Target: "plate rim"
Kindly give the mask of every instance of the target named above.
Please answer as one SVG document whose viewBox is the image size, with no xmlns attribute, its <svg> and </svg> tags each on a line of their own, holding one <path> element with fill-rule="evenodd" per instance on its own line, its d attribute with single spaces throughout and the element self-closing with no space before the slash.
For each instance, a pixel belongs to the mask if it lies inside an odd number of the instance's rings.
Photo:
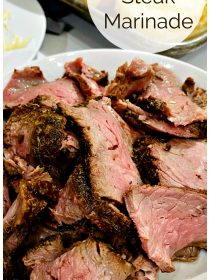
<svg viewBox="0 0 210 280">
<path fill-rule="evenodd" d="M 99 52 L 97 53 L 104 52 L 111 53 L 116 52 L 116 53 L 120 52 L 127 53 L 132 53 L 135 55 L 140 56 L 140 55 L 156 57 L 172 64 L 171 65 L 175 64 L 174 63 L 185 66 L 185 67 L 189 67 L 194 70 L 199 72 L 207 77 L 207 71 L 204 70 L 198 67 L 186 62 L 184 62 L 174 58 L 158 54 L 154 54 L 152 53 L 134 50 L 127 50 L 111 48 L 108 49 L 104 48 L 96 48 L 92 49 L 86 49 L 74 51 L 59 53 L 52 55 L 33 60 L 29 62 L 27 62 L 15 68 L 16 69 L 21 69 L 27 66 L 31 66 L 37 64 L 38 64 L 46 60 L 50 61 L 51 60 L 55 60 L 60 57 L 62 56 L 66 56 L 66 57 L 74 55 L 76 56 L 76 55 L 80 56 L 84 53 L 94 53 Z M 13 71 L 6 71 L 3 76 L 7 76 Z"/>
</svg>

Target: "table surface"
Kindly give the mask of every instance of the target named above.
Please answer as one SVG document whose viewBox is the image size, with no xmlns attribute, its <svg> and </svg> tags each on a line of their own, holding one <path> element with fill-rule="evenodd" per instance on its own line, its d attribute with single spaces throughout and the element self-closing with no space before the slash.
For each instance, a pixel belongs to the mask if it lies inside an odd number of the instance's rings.
<svg viewBox="0 0 210 280">
<path fill-rule="evenodd" d="M 59 53 L 78 50 L 97 48 L 117 48 L 114 45 L 104 38 L 94 25 L 89 23 L 83 19 L 79 17 L 74 14 L 70 14 L 62 19 L 65 23 L 67 23 L 73 27 L 69 32 L 64 32 L 59 35 L 46 34 L 45 38 L 39 53 L 38 52 L 37 58 L 53 55 Z M 179 59 L 185 62 L 189 63 L 198 67 L 204 70 L 208 69 L 207 68 L 207 43 L 199 49 L 191 53 L 185 55 L 180 58 Z"/>
</svg>

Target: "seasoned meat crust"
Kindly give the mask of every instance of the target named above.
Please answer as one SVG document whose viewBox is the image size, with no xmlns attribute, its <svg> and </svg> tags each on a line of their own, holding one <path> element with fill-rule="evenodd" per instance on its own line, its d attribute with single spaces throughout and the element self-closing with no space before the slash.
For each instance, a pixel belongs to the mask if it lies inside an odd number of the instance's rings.
<svg viewBox="0 0 210 280">
<path fill-rule="evenodd" d="M 176 139 L 166 140 L 162 142 L 158 139 L 154 137 L 145 136 L 138 139 L 134 145 L 134 156 L 136 164 L 139 170 L 144 183 L 150 183 L 151 185 L 158 184 L 170 187 L 188 187 L 203 190 L 207 190 L 207 146 L 206 141 L 201 141 L 185 139 Z"/>
<path fill-rule="evenodd" d="M 79 149 L 78 141 L 74 134 L 66 129 L 66 118 L 60 114 L 56 113 L 55 109 L 42 105 L 42 98 L 38 98 L 26 105 L 16 108 L 11 115 L 6 124 L 4 130 L 4 144 L 7 149 L 7 153 L 9 153 L 11 159 L 16 155 L 27 161 L 30 165 L 35 166 L 39 165 L 43 167 L 50 173 L 53 178 L 62 180 L 70 170 L 72 164 L 72 170 L 74 165 L 74 161 Z M 59 161 L 63 162 L 62 166 L 60 165 Z"/>
<path fill-rule="evenodd" d="M 80 132 L 87 149 L 84 153 L 86 154 L 87 160 L 86 160 L 89 172 L 90 173 L 89 178 L 92 190 L 96 194 L 100 197 L 108 198 L 122 203 L 124 193 L 132 186 L 134 186 L 141 182 L 140 177 L 135 165 L 131 159 L 129 145 L 131 141 L 125 138 L 125 134 L 118 120 L 112 112 L 109 99 L 106 98 L 98 101 L 91 100 L 86 107 L 73 107 L 65 106 L 65 104 L 60 104 L 63 113 L 70 117 L 77 126 Z"/>
</svg>

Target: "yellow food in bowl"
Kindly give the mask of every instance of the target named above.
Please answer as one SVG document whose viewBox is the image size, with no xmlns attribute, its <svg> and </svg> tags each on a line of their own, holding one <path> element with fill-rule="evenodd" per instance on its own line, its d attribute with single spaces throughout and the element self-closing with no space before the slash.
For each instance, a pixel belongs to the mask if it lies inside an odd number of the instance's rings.
<svg viewBox="0 0 210 280">
<path fill-rule="evenodd" d="M 17 35 L 15 31 L 11 28 L 8 22 L 11 18 L 11 14 L 7 11 L 4 11 L 3 16 L 3 30 L 4 34 L 3 45 L 3 51 L 9 51 L 26 47 L 30 40 L 30 38 L 28 38 L 24 39 Z"/>
<path fill-rule="evenodd" d="M 207 3 L 206 3 L 204 8 L 203 13 L 200 19 L 199 23 L 191 34 L 187 37 L 186 41 L 193 39 L 206 32 L 207 28 Z"/>
</svg>

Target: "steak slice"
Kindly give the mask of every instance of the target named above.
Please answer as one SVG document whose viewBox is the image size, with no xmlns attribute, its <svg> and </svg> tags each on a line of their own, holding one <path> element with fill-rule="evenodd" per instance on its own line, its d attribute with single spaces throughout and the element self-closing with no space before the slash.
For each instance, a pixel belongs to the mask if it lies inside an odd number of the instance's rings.
<svg viewBox="0 0 210 280">
<path fill-rule="evenodd" d="M 22 243 L 25 239 L 28 233 L 29 227 L 28 229 L 28 225 L 24 224 L 24 225 L 14 230 L 14 231 L 9 237 L 5 239 L 3 243 L 4 257 L 6 258 L 16 251 L 19 246 L 21 246 Z"/>
<path fill-rule="evenodd" d="M 206 122 L 193 123 L 186 126 L 179 126 L 175 127 L 172 123 L 166 120 L 160 119 L 159 116 L 153 114 L 145 111 L 144 110 L 128 101 L 121 100 L 113 102 L 113 107 L 123 118 L 125 120 L 139 130 L 142 131 L 142 129 L 154 133 L 158 133 L 170 135 L 183 138 L 206 138 L 207 132 L 207 126 Z"/>
<path fill-rule="evenodd" d="M 74 165 L 74 161 L 79 149 L 78 141 L 74 134 L 66 129 L 66 118 L 63 116 L 56 113 L 54 109 L 42 105 L 42 99 L 40 98 L 31 102 L 24 106 L 19 107 L 15 109 L 6 123 L 4 130 L 4 144 L 7 148 L 8 156 L 12 159 L 14 154 L 24 159 L 33 166 L 38 166 L 36 165 L 44 166 L 47 171 L 56 179 L 62 177 L 68 176 L 71 168 L 68 168 L 72 165 Z M 59 162 L 64 162 L 61 167 Z"/>
<path fill-rule="evenodd" d="M 66 102 L 71 105 L 76 105 L 82 103 L 84 99 L 77 86 L 75 82 L 72 80 L 64 78 L 55 81 L 49 82 L 46 81 L 41 71 L 38 67 L 34 67 L 28 68 L 28 67 L 21 70 L 15 70 L 10 80 L 6 86 L 3 93 L 4 103 L 4 108 L 13 108 L 19 105 L 27 104 L 30 101 L 34 99 L 38 96 L 53 96 L 57 102 L 62 101 Z"/>
<path fill-rule="evenodd" d="M 151 66 L 147 64 L 142 60 L 138 59 L 134 59 L 129 66 L 127 63 L 126 63 L 119 67 L 116 74 L 115 79 L 108 86 L 106 90 L 106 96 L 114 97 L 118 99 L 123 99 L 128 98 L 131 94 L 145 90 L 148 86 L 150 81 L 154 74 L 154 73 Z"/>
<path fill-rule="evenodd" d="M 112 202 L 100 199 L 97 194 L 95 195 L 92 191 L 91 187 L 87 184 L 88 179 L 85 173 L 84 169 L 83 164 L 80 163 L 75 169 L 68 181 L 65 188 L 60 191 L 59 199 L 57 204 L 54 209 L 51 210 L 56 220 L 61 223 L 72 224 L 76 221 L 81 220 L 84 216 L 88 219 L 110 238 L 111 238 L 111 243 L 118 247 L 124 246 L 128 242 L 133 242 L 133 230 L 132 224 L 130 219 L 115 206 L 114 206 Z"/>
<path fill-rule="evenodd" d="M 85 99 L 93 99 L 97 97 L 105 95 L 104 94 L 105 90 L 104 86 L 107 85 L 108 81 L 108 76 L 107 72 L 103 71 L 99 71 L 89 66 L 84 63 L 82 58 L 77 58 L 77 59 L 71 62 L 66 63 L 65 66 L 65 74 L 64 76 L 74 80 L 79 84 L 79 87 L 81 91 L 85 97 Z"/>
<path fill-rule="evenodd" d="M 12 204 L 5 216 L 3 221 L 4 237 L 5 238 L 19 227 L 25 223 L 26 223 L 27 219 L 31 219 L 34 217 L 47 206 L 47 202 L 45 201 L 37 198 L 33 196 L 33 195 L 29 189 L 28 182 L 24 180 L 21 180 L 20 183 L 18 196 Z"/>
<path fill-rule="evenodd" d="M 143 93 L 138 96 L 138 104 L 143 108 L 150 111 L 154 112 L 159 112 L 166 117 L 169 121 L 173 123 L 175 127 L 180 125 L 185 126 L 195 122 L 202 122 L 206 121 L 206 112 L 189 98 L 180 88 L 173 73 L 168 69 L 157 64 L 152 66 L 155 73 L 155 75 L 147 88 Z"/>
<path fill-rule="evenodd" d="M 86 148 L 85 154 L 87 155 L 87 167 L 89 170 L 90 174 L 89 178 L 91 187 L 93 193 L 98 195 L 99 197 L 111 199 L 123 203 L 123 196 L 130 187 L 141 183 L 138 171 L 134 163 L 131 158 L 129 146 L 130 141 L 125 137 L 126 135 L 119 122 L 112 110 L 113 110 L 110 105 L 110 101 L 108 98 L 104 98 L 98 101 L 92 99 L 86 107 L 75 107 L 65 106 L 65 104 L 60 104 L 63 113 L 70 117 L 78 127 L 78 131 L 81 133 L 83 142 L 85 142 Z"/>
<path fill-rule="evenodd" d="M 134 155 L 135 161 L 141 175 L 142 180 L 146 183 L 152 184 L 158 184 L 169 187 L 189 187 L 195 189 L 207 190 L 207 145 L 205 141 L 201 141 L 185 139 L 173 139 L 166 142 L 161 142 L 156 138 L 147 136 L 139 139 L 134 145 Z"/>
<path fill-rule="evenodd" d="M 33 268 L 37 265 L 55 260 L 58 257 L 64 253 L 65 251 L 62 240 L 60 235 L 55 235 L 38 245 L 34 248 L 30 249 L 23 258 L 24 265 L 27 267 Z"/>
<path fill-rule="evenodd" d="M 55 279 L 61 280 L 80 279 L 88 280 L 92 279 L 96 279 L 100 280 L 104 279 L 115 279 L 122 280 L 126 279 L 128 275 L 132 273 L 133 269 L 132 265 L 124 260 L 118 255 L 111 250 L 107 245 L 101 242 L 94 241 L 94 240 L 90 238 L 86 240 L 75 245 L 73 249 L 64 254 L 53 262 L 50 271 L 50 275 Z"/>
<path fill-rule="evenodd" d="M 85 217 L 85 206 L 84 208 L 79 204 L 74 192 L 74 190 L 75 184 L 79 190 L 86 189 L 87 185 L 82 170 L 80 173 L 80 171 L 82 167 L 78 165 L 70 176 L 64 188 L 59 191 L 59 195 L 58 202 L 54 209 L 51 209 L 51 210 L 56 221 L 61 224 L 63 223 L 68 224 L 72 224 L 80 220 Z M 87 200 L 86 202 L 87 195 L 85 195 L 83 190 L 83 193 L 81 193 L 77 194 L 81 196 L 84 194 L 84 201 L 85 199 L 83 206 L 88 205 L 89 201 Z"/>
<path fill-rule="evenodd" d="M 205 194 L 193 191 L 191 189 L 170 187 L 144 185 L 131 190 L 125 197 L 126 206 L 130 216 L 134 222 L 142 243 L 142 247 L 148 255 L 149 258 L 156 263 L 163 272 L 169 272 L 174 271 L 174 267 L 171 261 L 171 259 L 176 252 L 188 246 L 196 245 L 197 247 L 201 246 L 201 248 L 206 241 L 207 235 L 207 219 L 206 215 L 207 199 Z"/>
</svg>

